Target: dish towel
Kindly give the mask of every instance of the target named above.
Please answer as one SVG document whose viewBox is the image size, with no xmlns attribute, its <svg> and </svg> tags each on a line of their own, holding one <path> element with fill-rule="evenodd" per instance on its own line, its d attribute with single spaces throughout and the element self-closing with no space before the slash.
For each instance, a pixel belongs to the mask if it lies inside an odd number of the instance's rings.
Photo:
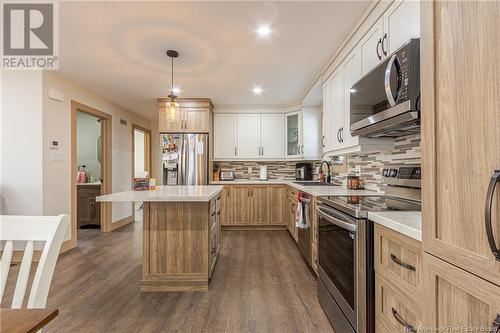
<svg viewBox="0 0 500 333">
<path fill-rule="evenodd" d="M 295 216 L 296 222 L 296 227 L 298 228 L 302 228 L 303 222 L 302 205 L 300 201 L 301 200 L 297 200 Z"/>
</svg>

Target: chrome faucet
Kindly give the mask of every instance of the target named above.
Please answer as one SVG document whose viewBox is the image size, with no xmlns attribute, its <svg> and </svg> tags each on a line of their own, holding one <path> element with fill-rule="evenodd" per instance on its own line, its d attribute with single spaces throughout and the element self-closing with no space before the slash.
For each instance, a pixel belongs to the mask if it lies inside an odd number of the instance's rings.
<svg viewBox="0 0 500 333">
<path fill-rule="evenodd" d="M 320 175 L 323 175 L 323 177 L 319 177 L 324 180 L 322 182 L 331 183 L 330 166 L 330 165 L 327 161 L 323 160 L 320 165 Z M 324 178 L 323 171 L 323 168 L 322 170 L 323 163 L 326 163 L 328 169 L 326 178 L 325 176 Z"/>
</svg>

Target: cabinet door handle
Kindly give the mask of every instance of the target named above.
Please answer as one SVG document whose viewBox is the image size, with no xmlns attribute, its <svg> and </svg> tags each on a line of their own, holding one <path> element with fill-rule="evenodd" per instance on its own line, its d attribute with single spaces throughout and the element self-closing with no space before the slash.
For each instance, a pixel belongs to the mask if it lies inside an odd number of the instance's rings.
<svg viewBox="0 0 500 333">
<path fill-rule="evenodd" d="M 260 148 L 262 149 L 262 157 L 264 154 L 264 147 Z"/>
<path fill-rule="evenodd" d="M 340 142 L 343 143 L 343 127 L 341 127 L 340 132 Z"/>
<path fill-rule="evenodd" d="M 379 47 L 381 44 L 381 39 L 379 39 L 376 46 L 376 53 L 379 60 L 383 59 L 382 58 L 382 57 L 379 52 Z"/>
<path fill-rule="evenodd" d="M 415 328 L 402 318 L 397 311 L 393 308 L 392 307 L 392 312 L 393 316 L 396 320 L 399 323 L 404 327 L 407 332 L 417 332 Z"/>
<path fill-rule="evenodd" d="M 498 333 L 500 330 L 500 314 L 497 314 L 497 315 L 494 321 L 493 322 L 492 326 L 490 330 L 491 333 Z"/>
<path fill-rule="evenodd" d="M 398 258 L 393 254 L 391 254 L 391 260 L 397 264 L 407 269 L 412 271 L 416 271 L 416 268 L 410 264 L 404 263 Z"/>
<path fill-rule="evenodd" d="M 234 147 L 234 155 L 237 156 L 237 147 Z"/>
<path fill-rule="evenodd" d="M 384 48 L 385 42 L 387 39 L 387 33 L 385 33 L 382 39 L 381 44 L 382 51 L 384 56 L 387 56 L 388 53 L 385 47 Z"/>
<path fill-rule="evenodd" d="M 340 135 L 340 129 L 338 129 L 337 134 L 337 139 L 340 144 L 340 142 L 339 133 Z"/>
<path fill-rule="evenodd" d="M 321 142 L 323 149 L 325 147 L 324 142 L 325 137 L 323 134 Z"/>
<path fill-rule="evenodd" d="M 495 257 L 496 261 L 500 261 L 500 251 L 497 247 L 493 232 L 492 225 L 492 205 L 496 186 L 500 181 L 500 170 L 495 170 L 491 177 L 487 192 L 485 210 L 485 223 L 487 236 L 490 248 L 492 252 Z"/>
</svg>

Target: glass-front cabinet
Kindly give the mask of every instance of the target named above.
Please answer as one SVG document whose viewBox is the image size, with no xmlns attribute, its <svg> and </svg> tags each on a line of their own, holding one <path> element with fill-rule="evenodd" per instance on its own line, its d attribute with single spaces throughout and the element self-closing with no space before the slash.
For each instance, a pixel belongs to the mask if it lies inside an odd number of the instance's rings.
<svg viewBox="0 0 500 333">
<path fill-rule="evenodd" d="M 300 112 L 295 112 L 287 114 L 286 119 L 286 153 L 287 157 L 299 157 L 302 155 L 301 132 L 301 125 Z"/>
</svg>

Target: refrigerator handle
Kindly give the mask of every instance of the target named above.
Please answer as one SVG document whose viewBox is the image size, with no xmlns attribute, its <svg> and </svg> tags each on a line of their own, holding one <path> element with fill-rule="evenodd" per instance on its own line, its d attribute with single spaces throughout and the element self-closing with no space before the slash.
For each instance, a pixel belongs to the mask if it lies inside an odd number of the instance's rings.
<svg viewBox="0 0 500 333">
<path fill-rule="evenodd" d="M 185 162 L 184 160 L 185 156 L 184 147 L 184 135 L 181 135 L 181 139 L 179 141 L 180 147 L 178 147 L 178 168 L 177 181 L 177 185 L 182 185 L 183 183 Z"/>
</svg>

